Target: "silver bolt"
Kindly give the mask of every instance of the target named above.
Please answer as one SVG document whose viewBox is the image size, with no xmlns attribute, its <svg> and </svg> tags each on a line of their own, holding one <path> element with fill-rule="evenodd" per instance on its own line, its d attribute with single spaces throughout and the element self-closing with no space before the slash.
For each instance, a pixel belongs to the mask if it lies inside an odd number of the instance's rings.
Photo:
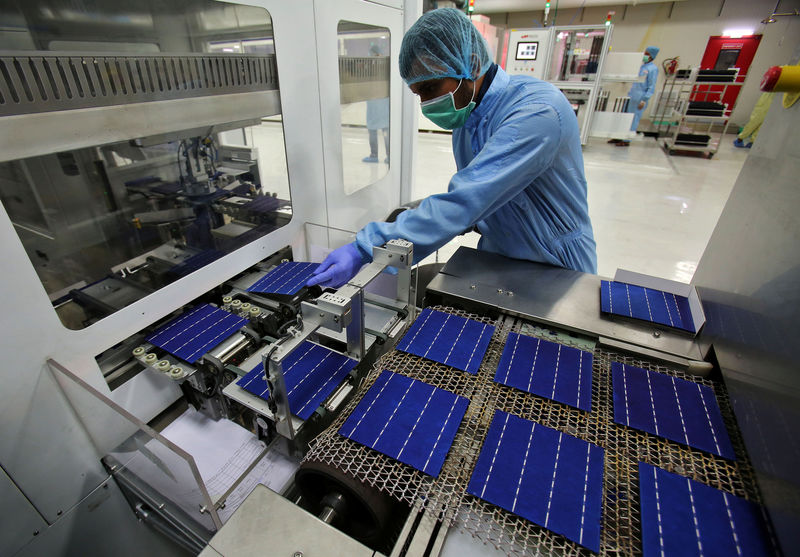
<svg viewBox="0 0 800 557">
<path fill-rule="evenodd" d="M 300 551 L 296 551 L 295 553 L 294 551 L 293 557 L 303 557 L 303 553 Z"/>
<path fill-rule="evenodd" d="M 508 291 L 506 292 L 507 296 L 513 296 L 513 292 L 512 291 Z"/>
<path fill-rule="evenodd" d="M 476 289 L 476 285 L 472 284 L 471 286 L 470 284 L 470 289 L 474 290 Z"/>
<path fill-rule="evenodd" d="M 653 332 L 653 336 L 656 338 L 659 338 L 661 336 L 661 332 L 656 330 L 656 331 Z"/>
<path fill-rule="evenodd" d="M 497 293 L 501 294 L 503 293 L 503 289 L 499 288 L 497 289 Z"/>
<path fill-rule="evenodd" d="M 325 314 L 322 312 L 320 312 L 319 315 L 319 317 L 324 318 Z"/>
</svg>

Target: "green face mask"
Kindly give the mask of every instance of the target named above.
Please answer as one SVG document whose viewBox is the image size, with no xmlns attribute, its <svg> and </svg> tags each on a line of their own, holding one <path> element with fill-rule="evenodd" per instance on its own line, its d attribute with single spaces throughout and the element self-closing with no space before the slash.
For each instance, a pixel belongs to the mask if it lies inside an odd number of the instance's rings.
<svg viewBox="0 0 800 557">
<path fill-rule="evenodd" d="M 650 61 L 650 56 L 647 54 L 646 53 L 643 57 L 643 62 L 646 63 Z"/>
<path fill-rule="evenodd" d="M 463 126 L 475 106 L 474 100 L 471 100 L 468 105 L 460 109 L 455 109 L 454 91 L 422 103 L 421 108 L 423 115 L 442 128 L 451 130 Z M 456 92 L 463 82 L 463 78 L 456 89 Z M 473 89 L 473 99 L 475 92 Z"/>
</svg>

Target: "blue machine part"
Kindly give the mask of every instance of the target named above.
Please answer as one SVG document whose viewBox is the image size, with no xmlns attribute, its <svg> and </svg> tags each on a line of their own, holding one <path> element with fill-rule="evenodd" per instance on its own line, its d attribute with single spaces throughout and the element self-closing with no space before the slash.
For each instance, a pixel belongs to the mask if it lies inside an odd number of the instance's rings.
<svg viewBox="0 0 800 557">
<path fill-rule="evenodd" d="M 230 313 L 224 310 L 204 303 L 185 314 L 174 319 L 151 335 L 146 338 L 147 341 L 165 350 L 174 356 L 190 363 L 194 363 L 204 354 L 219 344 L 246 324 L 247 320 Z"/>
<path fill-rule="evenodd" d="M 599 552 L 604 460 L 604 449 L 588 442 L 502 411 L 496 410 L 467 489 L 469 493 L 563 536 L 595 552 Z"/>
<path fill-rule="evenodd" d="M 714 392 L 710 387 L 671 376 L 612 361 L 614 416 L 615 422 L 717 455 L 730 460 L 736 459 Z"/>
<path fill-rule="evenodd" d="M 540 339 L 511 332 L 509 335 L 494 378 L 495 382 L 556 401 L 589 412 L 591 408 L 593 353 Z"/>
<path fill-rule="evenodd" d="M 308 419 L 320 405 L 344 379 L 357 363 L 357 361 L 319 345 L 306 341 L 287 357 L 283 363 L 285 381 L 290 412 L 304 420 Z M 249 392 L 266 400 L 269 398 L 269 389 L 265 377 L 263 362 L 262 361 L 236 383 Z"/>
<path fill-rule="evenodd" d="M 777 554 L 767 530 L 759 507 L 750 501 L 645 463 L 638 462 L 643 551 L 643 556 L 735 555 L 753 557 Z"/>
<path fill-rule="evenodd" d="M 450 392 L 390 371 L 384 370 L 339 430 L 340 434 L 434 477 L 438 477 L 469 403 L 467 399 Z"/>
<path fill-rule="evenodd" d="M 462 317 L 425 308 L 421 313 L 398 344 L 396 349 L 462 370 L 472 374 L 477 373 L 495 329 L 493 326 Z"/>
<path fill-rule="evenodd" d="M 696 332 L 687 297 L 680 296 L 662 291 L 615 281 L 601 281 L 601 312 L 629 317 L 691 332 Z"/>
<path fill-rule="evenodd" d="M 306 283 L 318 266 L 318 263 L 298 262 L 283 262 L 270 271 L 264 276 L 247 289 L 251 292 L 292 295 L 299 291 Z"/>
</svg>

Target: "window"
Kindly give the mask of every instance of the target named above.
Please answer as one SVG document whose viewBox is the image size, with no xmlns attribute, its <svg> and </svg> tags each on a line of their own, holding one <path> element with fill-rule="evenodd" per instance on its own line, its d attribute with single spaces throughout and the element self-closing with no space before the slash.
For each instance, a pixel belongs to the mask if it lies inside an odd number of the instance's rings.
<svg viewBox="0 0 800 557">
<path fill-rule="evenodd" d="M 285 154 L 271 18 L 264 9 L 207 0 L 172 2 L 119 3 L 115 0 L 99 0 L 71 8 L 70 18 L 43 7 L 27 9 L 16 16 L 27 25 L 28 43 L 15 39 L 14 65 L 0 60 L 0 78 L 6 87 L 23 84 L 18 105 L 5 104 L 2 115 L 59 112 L 59 118 L 68 118 L 73 134 L 65 134 L 63 150 L 0 163 L 0 198 L 38 275 L 65 327 L 81 329 L 288 223 L 292 213 Z M 100 107 L 110 115 L 96 129 L 80 110 Z M 229 94 L 237 94 L 236 116 L 216 116 L 230 103 Z M 87 148 L 85 137 L 114 137 Z M 68 55 L 56 49 L 60 44 L 71 47 Z M 0 46 L 9 46 L 6 36 L 0 33 Z M 131 47 L 133 37 L 144 46 L 140 49 Z M 119 49 L 108 39 L 119 35 Z M 50 47 L 45 57 L 37 45 Z M 75 45 L 84 45 L 84 52 L 75 52 Z M 93 41 L 103 48 L 90 48 Z"/>
<path fill-rule="evenodd" d="M 338 26 L 338 43 L 341 109 L 343 182 L 345 193 L 349 195 L 383 178 L 388 172 L 390 161 L 390 99 L 389 95 L 390 73 L 390 31 L 385 28 L 345 21 L 341 21 Z"/>
</svg>

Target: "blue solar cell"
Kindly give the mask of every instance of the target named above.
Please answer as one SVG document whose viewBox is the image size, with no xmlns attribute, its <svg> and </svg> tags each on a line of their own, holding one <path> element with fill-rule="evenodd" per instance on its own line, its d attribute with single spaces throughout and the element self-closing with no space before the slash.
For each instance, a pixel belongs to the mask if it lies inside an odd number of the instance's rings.
<svg viewBox="0 0 800 557">
<path fill-rule="evenodd" d="M 614 413 L 615 422 L 648 432 L 731 460 L 736 458 L 713 391 L 710 387 L 689 381 L 617 362 L 612 362 Z"/>
<path fill-rule="evenodd" d="M 244 325 L 248 321 L 226 311 L 204 303 L 189 312 L 171 321 L 146 338 L 147 341 L 165 350 L 175 356 L 189 363 L 194 363 L 204 354 L 219 344 Z"/>
<path fill-rule="evenodd" d="M 634 285 L 613 281 L 601 281 L 601 312 L 630 317 L 692 332 L 696 332 L 687 297 Z"/>
<path fill-rule="evenodd" d="M 465 398 L 416 380 L 384 370 L 339 430 L 340 434 L 434 477 L 438 476 L 469 403 Z"/>
<path fill-rule="evenodd" d="M 695 481 L 647 464 L 639 462 L 639 479 L 643 550 L 644 556 L 725 555 L 739 555 L 754 556 L 775 554 L 759 508 L 754 504 L 744 499 Z"/>
<path fill-rule="evenodd" d="M 320 265 L 316 263 L 298 262 L 283 262 L 277 266 L 247 289 L 252 292 L 276 294 L 293 295 L 303 287 L 316 269 Z"/>
<path fill-rule="evenodd" d="M 421 313 L 398 344 L 397 349 L 471 373 L 476 375 L 495 329 L 493 326 L 462 317 L 425 308 Z"/>
<path fill-rule="evenodd" d="M 600 544 L 600 526 L 604 456 L 604 449 L 582 440 L 496 409 L 486 438 L 467 489 L 469 493 L 533 522 L 597 552 Z"/>
<path fill-rule="evenodd" d="M 585 351 L 540 339 L 510 332 L 493 381 L 575 407 L 587 411 L 591 411 L 592 368 L 593 354 Z"/>
<path fill-rule="evenodd" d="M 355 360 L 316 344 L 306 341 L 287 357 L 283 363 L 284 375 L 290 412 L 302 419 L 308 419 L 319 406 L 338 386 L 357 363 Z M 265 377 L 262 361 L 236 383 L 249 392 L 266 400 L 269 396 L 269 389 Z"/>
</svg>

